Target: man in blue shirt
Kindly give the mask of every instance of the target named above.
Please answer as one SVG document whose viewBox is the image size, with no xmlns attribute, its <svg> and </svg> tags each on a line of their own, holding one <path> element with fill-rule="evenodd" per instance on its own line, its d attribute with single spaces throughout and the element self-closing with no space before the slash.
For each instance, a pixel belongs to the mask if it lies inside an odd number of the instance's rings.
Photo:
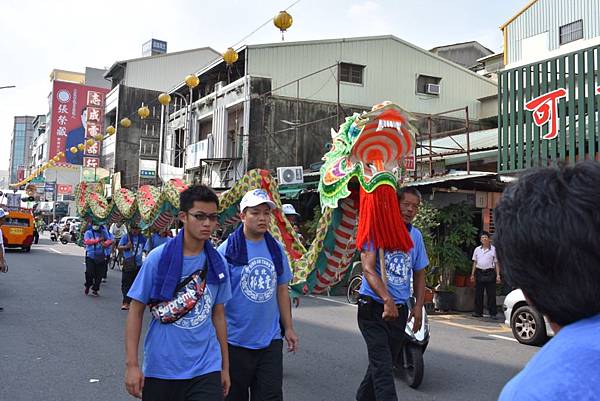
<svg viewBox="0 0 600 401">
<path fill-rule="evenodd" d="M 94 223 L 84 234 L 84 242 L 86 254 L 85 259 L 86 268 L 85 275 L 85 288 L 84 292 L 87 296 L 91 287 L 93 296 L 98 296 L 101 282 L 104 273 L 106 262 L 105 249 L 110 247 L 112 243 L 110 239 L 107 231 L 104 227 Z"/>
<path fill-rule="evenodd" d="M 378 250 L 371 245 L 362 250 L 361 255 L 363 278 L 359 292 L 358 313 L 358 325 L 367 345 L 369 364 L 366 374 L 358 389 L 356 397 L 357 401 L 396 401 L 397 397 L 393 377 L 393 367 L 402 346 L 407 319 L 414 317 L 414 332 L 420 331 L 425 283 L 425 269 L 429 263 L 421 232 L 411 224 L 417 213 L 421 200 L 421 192 L 408 186 L 398 193 L 403 222 L 407 225 L 414 247 L 407 253 L 400 251 L 384 251 L 384 258 L 387 282 L 382 282 Z M 417 302 L 408 315 L 407 301 L 411 294 L 411 281 L 413 281 L 414 293 Z"/>
<path fill-rule="evenodd" d="M 220 401 L 227 394 L 230 385 L 227 334 L 224 305 L 231 297 L 230 283 L 225 260 L 211 245 L 209 239 L 218 222 L 218 197 L 212 189 L 203 185 L 193 185 L 180 194 L 180 211 L 178 216 L 183 225 L 177 237 L 150 252 L 128 294 L 132 299 L 126 325 L 126 388 L 130 394 L 144 400 L 169 401 Z M 145 339 L 143 375 L 138 364 L 138 348 L 145 305 L 170 300 L 179 289 L 175 286 L 198 271 L 205 271 L 204 289 L 193 308 L 179 319 L 171 323 L 162 323 L 153 316 Z"/>
<path fill-rule="evenodd" d="M 129 310 L 131 299 L 127 294 L 133 283 L 142 265 L 142 257 L 146 242 L 146 238 L 141 234 L 141 230 L 136 224 L 132 224 L 129 229 L 127 234 L 120 239 L 118 249 L 123 252 L 124 261 L 123 263 L 121 289 L 122 290 L 123 300 L 121 310 Z"/>
<path fill-rule="evenodd" d="M 242 199 L 240 205 L 242 223 L 217 250 L 227 258 L 232 290 L 232 298 L 225 307 L 229 335 L 228 339 L 231 368 L 231 390 L 226 401 L 249 401 L 249 390 L 252 400 L 282 400 L 283 343 L 281 325 L 288 345 L 288 352 L 295 352 L 298 347 L 298 338 L 293 328 L 288 290 L 288 284 L 292 277 L 288 259 L 281 244 L 274 239 L 268 231 L 271 221 L 271 213 L 275 205 L 264 190 L 258 189 L 247 192 Z"/>
<path fill-rule="evenodd" d="M 171 228 L 167 227 L 157 232 L 153 232 L 146 243 L 144 250 L 144 252 L 148 253 L 154 249 L 165 243 L 171 239 L 170 233 L 170 229 Z"/>
<path fill-rule="evenodd" d="M 589 161 L 577 163 L 574 167 L 547 168 L 529 171 L 520 177 L 516 184 L 506 189 L 494 212 L 495 232 L 494 241 L 504 276 L 509 284 L 522 290 L 529 304 L 541 312 L 549 321 L 556 335 L 531 359 L 524 369 L 505 386 L 500 396 L 500 401 L 538 400 L 557 401 L 581 400 L 600 401 L 600 293 L 597 288 L 600 281 L 600 214 L 597 209 L 600 204 L 600 163 Z"/>
</svg>

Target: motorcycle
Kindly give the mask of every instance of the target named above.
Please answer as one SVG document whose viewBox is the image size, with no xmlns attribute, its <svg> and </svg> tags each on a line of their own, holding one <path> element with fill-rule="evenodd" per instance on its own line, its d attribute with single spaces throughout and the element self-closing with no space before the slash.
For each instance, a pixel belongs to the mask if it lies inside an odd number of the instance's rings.
<svg viewBox="0 0 600 401">
<path fill-rule="evenodd" d="M 427 313 L 425 307 L 423 307 L 421 321 L 421 328 L 416 334 L 413 330 L 414 324 L 414 318 L 407 322 L 405 329 L 405 340 L 398 355 L 395 366 L 395 370 L 402 379 L 412 388 L 418 388 L 422 381 L 424 373 L 424 368 L 423 355 L 428 345 L 430 337 L 430 330 Z M 416 301 L 414 297 L 410 297 L 408 301 L 408 307 L 411 311 Z"/>
<path fill-rule="evenodd" d="M 58 235 L 56 231 L 52 230 L 50 233 L 50 238 L 52 242 L 57 242 L 58 238 Z"/>
<path fill-rule="evenodd" d="M 70 242 L 75 243 L 77 242 L 77 237 L 75 232 L 64 231 L 61 235 L 60 237 L 60 241 L 61 243 L 66 245 L 67 244 Z"/>
</svg>

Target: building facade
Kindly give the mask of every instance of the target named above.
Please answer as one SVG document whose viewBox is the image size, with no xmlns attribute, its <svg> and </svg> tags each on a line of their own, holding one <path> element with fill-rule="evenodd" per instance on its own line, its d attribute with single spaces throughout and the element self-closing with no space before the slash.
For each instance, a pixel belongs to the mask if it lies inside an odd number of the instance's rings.
<svg viewBox="0 0 600 401">
<path fill-rule="evenodd" d="M 112 173 L 119 173 L 121 186 L 133 188 L 146 184 L 155 184 L 157 180 L 157 165 L 159 150 L 162 108 L 157 99 L 159 94 L 167 91 L 182 81 L 184 77 L 220 57 L 219 52 L 207 47 L 179 52 L 160 54 L 116 62 L 109 69 L 103 77 L 111 82 L 111 90 L 107 96 L 105 110 L 105 125 L 112 125 L 117 128 L 117 133 L 104 141 L 101 158 L 101 165 Z M 143 105 L 149 106 L 150 116 L 142 120 L 136 111 Z M 118 124 L 124 118 L 128 118 L 133 122 L 128 129 Z M 181 99 L 177 99 L 172 107 L 180 107 Z"/>
<path fill-rule="evenodd" d="M 36 116 L 14 116 L 14 123 L 10 146 L 9 167 L 9 177 L 12 184 L 24 178 L 26 171 L 31 159 L 30 147 L 32 139 L 34 135 L 33 121 L 35 120 Z"/>
<path fill-rule="evenodd" d="M 526 65 L 538 61 L 555 57 L 600 44 L 600 14 L 597 0 L 533 0 L 508 21 L 501 26 L 504 38 L 504 63 L 507 69 L 511 69 L 521 65 Z"/>
<path fill-rule="evenodd" d="M 600 15 L 597 2 L 592 0 L 538 0 L 531 3 L 502 27 L 506 40 L 505 54 L 509 63 L 499 76 L 499 97 L 498 140 L 499 146 L 498 171 L 504 173 L 515 173 L 531 167 L 545 167 L 565 162 L 571 164 L 584 159 L 597 160 L 600 141 L 600 79 L 598 75 L 598 64 L 600 60 Z M 534 47 L 541 51 L 527 50 Z"/>
<path fill-rule="evenodd" d="M 472 72 L 461 66 L 393 36 L 381 36 L 244 46 L 239 52 L 239 59 L 233 66 L 227 66 L 221 59 L 197 72 L 201 85 L 193 91 L 192 118 L 188 118 L 185 107 L 170 112 L 164 150 L 163 167 L 184 168 L 191 178 L 219 188 L 227 188 L 248 169 L 263 168 L 275 170 L 280 167 L 298 166 L 306 170 L 317 170 L 323 155 L 331 144 L 331 128 L 337 129 L 346 115 L 371 109 L 372 105 L 387 100 L 397 103 L 416 117 L 455 110 L 432 126 L 433 133 L 450 130 L 465 123 L 465 108 L 473 129 L 478 129 L 482 105 L 478 99 L 496 95 L 497 87 L 494 82 Z M 189 90 L 181 83 L 171 92 L 185 95 Z"/>
</svg>

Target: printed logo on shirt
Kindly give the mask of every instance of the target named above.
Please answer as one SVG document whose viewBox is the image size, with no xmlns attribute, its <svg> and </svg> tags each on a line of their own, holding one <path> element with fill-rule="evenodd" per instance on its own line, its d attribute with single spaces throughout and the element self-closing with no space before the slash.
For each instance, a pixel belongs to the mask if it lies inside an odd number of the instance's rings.
<svg viewBox="0 0 600 401">
<path fill-rule="evenodd" d="M 248 265 L 244 266 L 241 277 L 240 286 L 243 294 L 250 300 L 256 303 L 261 303 L 269 301 L 273 296 L 276 286 L 276 276 L 273 262 L 269 259 L 261 257 L 257 257 L 250 260 Z"/>
<path fill-rule="evenodd" d="M 172 324 L 180 328 L 185 329 L 192 329 L 197 327 L 205 323 L 210 314 L 212 307 L 213 302 L 212 299 L 212 295 L 209 286 L 207 285 L 203 296 L 196 304 L 193 310 L 189 312 L 184 316 Z"/>
<path fill-rule="evenodd" d="M 385 254 L 385 258 L 386 270 L 388 274 L 388 282 L 393 285 L 403 285 L 408 283 L 411 264 L 411 256 L 407 253 L 397 251 L 395 252 L 389 252 Z"/>
</svg>

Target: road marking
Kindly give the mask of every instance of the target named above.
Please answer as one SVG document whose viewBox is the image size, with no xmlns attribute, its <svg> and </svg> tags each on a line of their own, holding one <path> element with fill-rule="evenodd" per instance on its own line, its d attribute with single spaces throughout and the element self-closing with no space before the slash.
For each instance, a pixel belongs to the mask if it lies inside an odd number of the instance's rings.
<svg viewBox="0 0 600 401">
<path fill-rule="evenodd" d="M 515 342 L 519 342 L 514 338 L 512 338 L 504 336 L 491 334 L 489 336 L 494 338 L 506 340 Z"/>
<path fill-rule="evenodd" d="M 63 253 L 53 248 L 48 248 L 49 250 L 58 254 L 63 254 Z"/>
<path fill-rule="evenodd" d="M 510 329 L 499 325 L 495 327 L 475 325 L 469 324 L 463 324 L 446 320 L 444 320 L 448 318 L 441 319 L 437 319 L 437 317 L 433 317 L 432 321 L 436 321 L 440 323 L 469 330 L 477 331 L 489 334 L 492 333 L 501 333 L 510 332 Z"/>
<path fill-rule="evenodd" d="M 345 302 L 340 301 L 329 298 L 313 295 L 307 295 L 308 297 L 322 300 L 330 302 L 344 305 L 348 306 L 357 307 L 357 305 L 352 304 Z"/>
</svg>

